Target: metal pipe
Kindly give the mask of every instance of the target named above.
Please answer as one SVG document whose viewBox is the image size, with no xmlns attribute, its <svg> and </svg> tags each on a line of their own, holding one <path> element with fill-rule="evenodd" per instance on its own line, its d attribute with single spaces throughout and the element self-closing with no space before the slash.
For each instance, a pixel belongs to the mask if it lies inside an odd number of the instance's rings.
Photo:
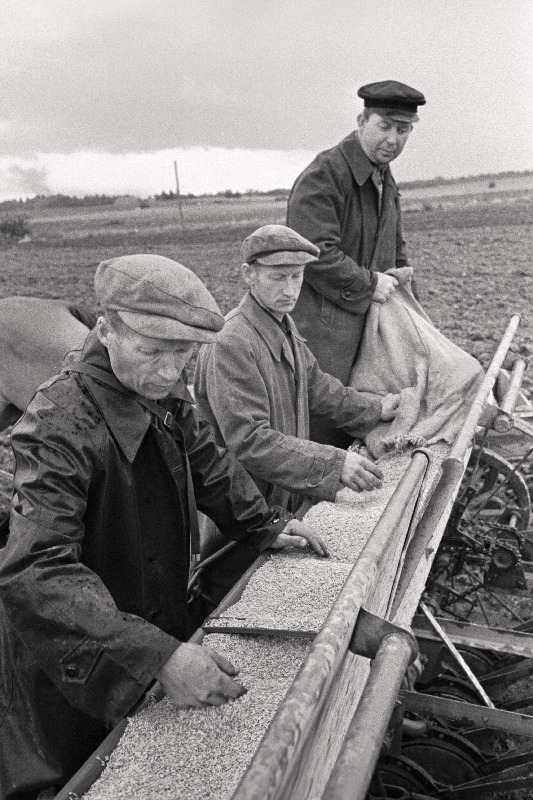
<svg viewBox="0 0 533 800">
<path fill-rule="evenodd" d="M 468 724 L 491 730 L 500 730 L 508 733 L 531 738 L 533 737 L 533 717 L 521 712 L 512 712 L 500 709 L 490 709 L 480 705 L 476 705 L 456 700 L 410 691 L 402 690 L 400 694 L 403 709 L 423 716 L 429 716 L 459 722 L 464 726 Z"/>
<path fill-rule="evenodd" d="M 427 455 L 417 451 L 365 545 L 318 635 L 314 640 L 300 669 L 276 713 L 234 795 L 232 800 L 278 800 L 291 796 L 290 784 L 299 767 L 298 759 L 328 696 L 328 692 L 344 661 L 359 612 L 379 578 L 381 568 L 390 543 L 406 512 L 410 510 L 414 495 L 419 493 L 427 468 Z"/>
<path fill-rule="evenodd" d="M 453 643 L 425 604 L 426 603 L 420 602 L 419 606 L 433 628 L 450 652 L 463 671 L 467 676 L 478 693 L 485 705 L 490 708 L 495 708 L 493 703 L 470 668 Z"/>
<path fill-rule="evenodd" d="M 513 415 L 520 393 L 523 379 L 527 366 L 527 362 L 523 359 L 517 359 L 513 366 L 508 387 L 500 406 L 498 414 L 493 422 L 492 428 L 499 433 L 505 433 L 512 429 L 513 425 Z"/>
<path fill-rule="evenodd" d="M 372 664 L 371 670 L 356 711 L 351 722 L 338 759 L 327 783 L 322 800 L 364 800 L 381 750 L 382 745 L 402 681 L 413 654 L 410 639 L 399 632 L 387 635 L 383 640 Z"/>
<path fill-rule="evenodd" d="M 429 501 L 418 523 L 407 548 L 402 571 L 392 606 L 390 617 L 393 620 L 410 585 L 419 563 L 425 554 L 432 536 L 444 514 L 452 496 L 462 477 L 464 469 L 462 462 L 448 458 L 443 461 L 441 467 L 441 474 Z"/>
<path fill-rule="evenodd" d="M 511 319 L 493 357 L 466 418 L 447 459 L 443 461 L 439 479 L 426 508 L 417 526 L 407 549 L 404 565 L 392 607 L 391 618 L 393 618 L 401 604 L 418 566 L 428 547 L 430 540 L 443 516 L 463 475 L 467 453 L 474 435 L 485 405 L 520 321 L 520 315 L 514 315 Z"/>
<path fill-rule="evenodd" d="M 463 425 L 457 437 L 450 453 L 450 458 L 454 458 L 462 462 L 469 447 L 485 405 L 491 392 L 500 369 L 520 322 L 520 315 L 514 315 L 509 322 L 505 332 L 495 352 Z"/>
</svg>

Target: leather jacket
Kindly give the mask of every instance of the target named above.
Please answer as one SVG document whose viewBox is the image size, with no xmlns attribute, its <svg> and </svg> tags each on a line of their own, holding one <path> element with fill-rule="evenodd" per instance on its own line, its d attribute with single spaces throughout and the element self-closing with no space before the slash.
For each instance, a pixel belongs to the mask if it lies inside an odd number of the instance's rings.
<svg viewBox="0 0 533 800">
<path fill-rule="evenodd" d="M 210 426 L 198 417 L 184 382 L 165 404 L 179 425 L 179 436 L 157 423 L 133 397 L 84 374 L 66 371 L 42 385 L 13 431 L 12 442 L 16 460 L 15 489 L 7 543 L 0 553 L 0 797 L 62 784 L 82 765 L 111 727 L 129 712 L 173 652 L 192 632 L 187 603 L 191 518 L 187 494 L 186 450 L 198 509 L 213 519 L 222 533 L 258 554 L 276 538 L 291 516 L 269 508 L 248 474 L 229 453 L 216 446 Z M 80 361 L 112 373 L 107 353 L 93 331 L 87 339 Z M 80 352 L 67 358 L 66 369 L 80 358 Z"/>
</svg>

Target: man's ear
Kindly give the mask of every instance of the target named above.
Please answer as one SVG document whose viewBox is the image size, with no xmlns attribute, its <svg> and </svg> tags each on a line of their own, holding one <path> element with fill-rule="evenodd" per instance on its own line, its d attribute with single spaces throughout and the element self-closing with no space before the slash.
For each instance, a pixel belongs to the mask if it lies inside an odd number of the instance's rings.
<svg viewBox="0 0 533 800">
<path fill-rule="evenodd" d="M 241 272 L 244 282 L 250 287 L 254 285 L 256 274 L 256 270 L 255 266 L 247 263 L 243 263 L 241 267 Z"/>
<path fill-rule="evenodd" d="M 97 319 L 96 328 L 96 332 L 99 340 L 103 345 L 107 347 L 107 341 L 109 334 L 111 330 L 109 323 L 105 317 L 101 316 Z"/>
</svg>

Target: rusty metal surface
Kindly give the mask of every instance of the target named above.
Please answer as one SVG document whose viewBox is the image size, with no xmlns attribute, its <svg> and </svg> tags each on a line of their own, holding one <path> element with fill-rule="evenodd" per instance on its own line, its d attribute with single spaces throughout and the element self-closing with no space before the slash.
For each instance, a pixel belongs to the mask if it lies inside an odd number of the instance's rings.
<svg viewBox="0 0 533 800">
<path fill-rule="evenodd" d="M 519 631 L 486 627 L 469 623 L 437 618 L 440 625 L 455 645 L 463 645 L 481 649 L 533 658 L 533 635 Z M 413 620 L 413 633 L 418 638 L 436 641 L 439 637 L 431 631 L 423 615 L 416 615 Z"/>
<path fill-rule="evenodd" d="M 389 722 L 406 669 L 416 656 L 417 650 L 413 648 L 412 638 L 408 632 L 398 630 L 386 634 L 379 647 L 372 665 L 369 676 L 355 714 L 351 722 L 339 756 L 322 796 L 322 800 L 364 800 L 380 753 Z"/>
<path fill-rule="evenodd" d="M 464 464 L 456 459 L 448 458 L 443 461 L 441 468 L 441 474 L 431 497 L 417 525 L 407 549 L 403 567 L 392 606 L 391 617 L 394 616 L 401 604 L 421 560 L 425 558 L 429 560 L 435 554 L 426 552 L 430 541 L 436 528 L 445 514 L 455 491 L 458 487 L 464 472 Z"/>
<path fill-rule="evenodd" d="M 464 673 L 472 684 L 485 705 L 490 708 L 495 708 L 494 704 L 473 672 L 442 627 L 425 604 L 421 601 L 420 607 L 433 629 L 443 642 Z"/>
<path fill-rule="evenodd" d="M 500 709 L 491 709 L 483 706 L 421 693 L 404 690 L 400 692 L 399 698 L 405 711 L 416 713 L 422 715 L 428 715 L 468 725 L 507 732 L 526 737 L 533 738 L 533 716 L 522 713 L 508 711 Z"/>
<path fill-rule="evenodd" d="M 411 644 L 412 662 L 418 654 L 418 646 L 416 640 L 411 631 L 401 628 L 361 607 L 353 634 L 348 647 L 352 653 L 372 659 L 376 658 L 385 637 L 396 633 Z"/>
</svg>

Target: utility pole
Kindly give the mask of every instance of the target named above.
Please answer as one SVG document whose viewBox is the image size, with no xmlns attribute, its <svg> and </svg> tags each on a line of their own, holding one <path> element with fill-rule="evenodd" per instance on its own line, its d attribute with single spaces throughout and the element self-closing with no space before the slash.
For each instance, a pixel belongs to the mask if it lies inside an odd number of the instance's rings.
<svg viewBox="0 0 533 800">
<path fill-rule="evenodd" d="M 182 206 L 181 199 L 178 174 L 177 160 L 174 160 L 174 167 L 176 187 L 176 192 L 178 203 L 179 212 L 182 229 L 184 230 L 185 226 Z"/>
</svg>

